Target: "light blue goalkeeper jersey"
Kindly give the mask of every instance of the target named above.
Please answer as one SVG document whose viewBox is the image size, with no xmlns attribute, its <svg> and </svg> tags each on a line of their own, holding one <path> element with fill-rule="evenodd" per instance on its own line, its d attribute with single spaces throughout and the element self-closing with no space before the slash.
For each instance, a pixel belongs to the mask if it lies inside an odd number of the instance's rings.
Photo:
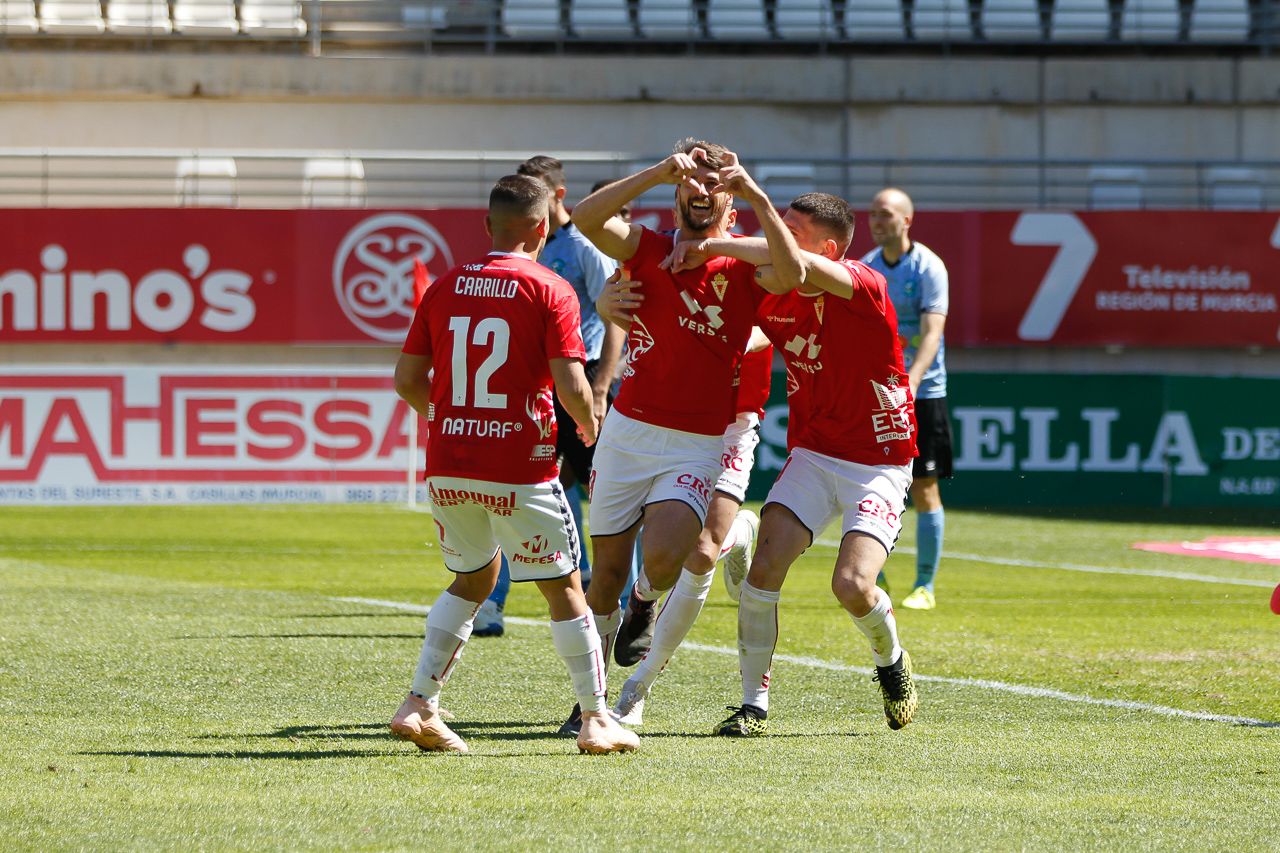
<svg viewBox="0 0 1280 853">
<path fill-rule="evenodd" d="M 947 315 L 949 305 L 949 283 L 947 270 L 941 259 L 923 244 L 913 241 L 908 252 L 892 265 L 886 262 L 879 247 L 864 256 L 861 261 L 886 276 L 888 293 L 898 317 L 898 333 L 902 345 L 905 367 L 910 369 L 921 340 L 921 314 L 927 312 Z M 918 399 L 946 397 L 945 335 L 933 363 L 923 375 L 916 395 Z"/>
<path fill-rule="evenodd" d="M 600 359 L 605 329 L 603 319 L 596 313 L 595 302 L 603 290 L 607 280 L 617 268 L 617 263 L 597 249 L 571 222 L 556 231 L 538 257 L 538 262 L 567 280 L 573 288 L 578 297 L 581 315 L 581 329 L 588 361 Z"/>
</svg>

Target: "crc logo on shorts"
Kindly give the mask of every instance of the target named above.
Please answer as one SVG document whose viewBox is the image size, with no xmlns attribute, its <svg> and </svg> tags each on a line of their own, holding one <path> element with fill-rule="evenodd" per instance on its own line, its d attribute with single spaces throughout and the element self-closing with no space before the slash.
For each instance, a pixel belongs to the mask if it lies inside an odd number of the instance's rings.
<svg viewBox="0 0 1280 853">
<path fill-rule="evenodd" d="M 863 499 L 858 505 L 859 515 L 875 526 L 895 535 L 900 525 L 900 515 L 893 512 L 885 502 L 873 496 Z"/>
<path fill-rule="evenodd" d="M 563 555 L 561 551 L 547 552 L 551 545 L 544 535 L 538 534 L 532 538 L 522 543 L 523 552 L 515 554 L 512 558 L 514 562 L 539 565 L 553 563 L 561 559 Z"/>
<path fill-rule="evenodd" d="M 725 469 L 740 472 L 743 470 L 744 460 L 743 448 L 739 445 L 735 444 L 729 448 L 729 450 L 722 455 L 722 467 Z"/>
<path fill-rule="evenodd" d="M 418 217 L 401 213 L 381 213 L 363 220 L 344 237 L 333 258 L 332 279 L 335 296 L 346 317 L 366 335 L 379 341 L 398 342 L 403 340 L 415 310 L 413 267 L 415 260 L 420 260 L 433 276 L 439 276 L 454 265 L 447 243 L 437 230 Z"/>
<path fill-rule="evenodd" d="M 686 473 L 678 476 L 676 481 L 678 485 L 684 488 L 699 497 L 705 503 L 710 502 L 711 492 L 711 484 L 706 480 L 695 475 Z"/>
</svg>

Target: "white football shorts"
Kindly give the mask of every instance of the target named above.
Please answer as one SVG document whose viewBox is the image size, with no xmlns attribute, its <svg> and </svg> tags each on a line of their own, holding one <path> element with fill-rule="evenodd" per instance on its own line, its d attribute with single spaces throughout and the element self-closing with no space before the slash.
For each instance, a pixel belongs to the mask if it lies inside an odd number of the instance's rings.
<svg viewBox="0 0 1280 853">
<path fill-rule="evenodd" d="M 797 447 L 790 454 L 767 497 L 766 503 L 777 503 L 791 510 L 816 539 L 837 516 L 841 516 L 841 537 L 850 532 L 863 533 L 875 538 L 890 554 L 900 534 L 906 497 L 912 481 L 911 466 L 870 466 L 837 459 Z"/>
<path fill-rule="evenodd" d="M 590 487 L 590 531 L 593 536 L 621 534 L 640 520 L 646 505 L 671 500 L 678 500 L 688 505 L 704 523 L 716 479 L 722 471 L 723 436 L 707 436 L 659 427 L 630 418 L 614 410 L 609 410 L 595 449 Z"/>
<path fill-rule="evenodd" d="M 449 477 L 428 477 L 427 483 L 442 556 L 447 569 L 460 574 L 471 573 L 486 567 L 500 549 L 508 557 L 511 581 L 549 580 L 567 575 L 577 568 L 581 544 L 563 489 L 558 480 L 535 484 L 511 485 L 480 480 Z"/>
<path fill-rule="evenodd" d="M 725 493 L 740 503 L 744 502 L 755 460 L 755 451 L 760 442 L 759 429 L 759 415 L 755 412 L 738 413 L 736 421 L 727 428 L 723 438 L 721 463 L 722 470 L 713 490 Z"/>
</svg>

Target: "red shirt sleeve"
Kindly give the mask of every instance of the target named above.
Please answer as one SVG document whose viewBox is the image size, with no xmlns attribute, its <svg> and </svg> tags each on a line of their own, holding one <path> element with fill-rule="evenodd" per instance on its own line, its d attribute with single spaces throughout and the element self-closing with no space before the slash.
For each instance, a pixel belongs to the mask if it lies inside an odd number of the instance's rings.
<svg viewBox="0 0 1280 853">
<path fill-rule="evenodd" d="M 546 358 L 574 358 L 585 362 L 586 353 L 580 327 L 580 309 L 577 297 L 569 283 L 562 281 L 558 281 L 547 287 L 549 302 L 549 316 L 545 346 Z"/>
</svg>

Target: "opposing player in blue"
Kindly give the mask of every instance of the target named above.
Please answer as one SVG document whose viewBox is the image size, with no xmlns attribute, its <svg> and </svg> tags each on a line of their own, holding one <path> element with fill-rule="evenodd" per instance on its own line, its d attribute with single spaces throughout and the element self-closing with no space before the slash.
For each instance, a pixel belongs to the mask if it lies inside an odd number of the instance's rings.
<svg viewBox="0 0 1280 853">
<path fill-rule="evenodd" d="M 878 247 L 862 258 L 862 262 L 886 276 L 889 296 L 897 313 L 899 336 L 916 406 L 918 457 L 914 462 L 911 500 L 917 514 L 917 573 L 912 592 L 901 601 L 903 608 L 929 610 L 936 606 L 934 583 L 943 548 L 945 518 L 938 480 L 952 478 L 952 438 L 947 403 L 944 331 L 949 301 L 948 271 L 940 258 L 924 245 L 910 238 L 909 231 L 915 215 L 912 200 L 904 191 L 887 187 L 873 198 L 869 213 L 869 230 Z M 882 571 L 879 582 L 888 589 Z"/>
</svg>

